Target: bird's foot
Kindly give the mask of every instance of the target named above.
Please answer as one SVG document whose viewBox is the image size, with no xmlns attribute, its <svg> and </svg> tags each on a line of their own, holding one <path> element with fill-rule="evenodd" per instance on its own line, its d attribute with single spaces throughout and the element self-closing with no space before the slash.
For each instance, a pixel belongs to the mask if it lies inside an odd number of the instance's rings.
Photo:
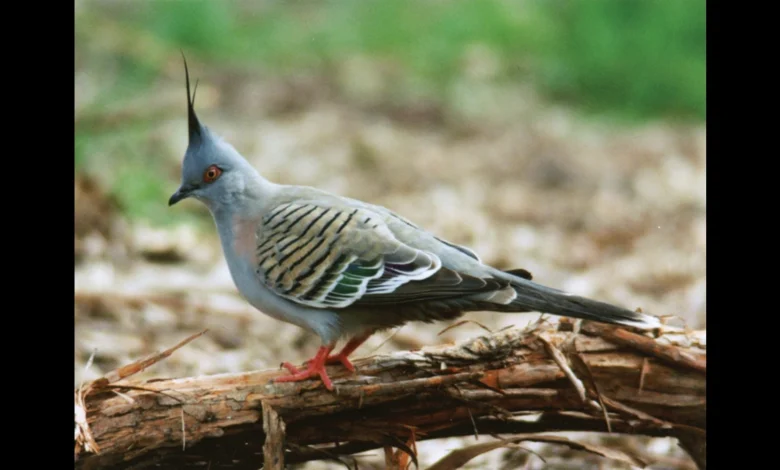
<svg viewBox="0 0 780 470">
<path fill-rule="evenodd" d="M 286 361 L 282 366 L 288 370 L 291 375 L 276 378 L 272 380 L 277 383 L 286 382 L 296 382 L 319 376 L 325 386 L 329 390 L 333 391 L 333 385 L 325 369 L 325 363 L 329 353 L 334 348 L 330 347 L 322 346 L 318 351 L 314 358 L 309 361 L 305 370 L 301 370 Z"/>
<path fill-rule="evenodd" d="M 370 331 L 352 338 L 343 348 L 338 354 L 328 356 L 325 361 L 326 364 L 342 364 L 347 369 L 352 372 L 355 372 L 356 368 L 347 357 L 369 338 L 373 331 Z"/>
<path fill-rule="evenodd" d="M 275 378 L 273 381 L 277 383 L 302 381 L 319 376 L 326 388 L 331 391 L 333 390 L 333 385 L 326 372 L 324 365 L 320 365 L 320 367 L 318 368 L 310 366 L 306 369 L 290 375 Z"/>
<path fill-rule="evenodd" d="M 348 358 L 346 354 L 342 350 L 342 352 L 334 355 L 328 356 L 325 362 L 327 364 L 341 364 L 351 372 L 355 372 L 355 367 Z"/>
</svg>

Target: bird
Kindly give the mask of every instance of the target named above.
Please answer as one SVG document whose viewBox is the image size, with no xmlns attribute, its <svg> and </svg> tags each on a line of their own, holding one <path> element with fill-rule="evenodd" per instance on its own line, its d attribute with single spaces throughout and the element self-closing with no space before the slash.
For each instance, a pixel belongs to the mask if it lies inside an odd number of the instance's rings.
<svg viewBox="0 0 780 470">
<path fill-rule="evenodd" d="M 257 310 L 278 320 L 296 325 L 318 336 L 322 342 L 316 354 L 301 369 L 286 361 L 282 365 L 290 374 L 275 378 L 274 383 L 295 382 L 319 378 L 329 391 L 335 388 L 324 366 L 337 363 L 354 372 L 349 356 L 374 333 L 417 321 L 426 323 L 456 319 L 470 311 L 537 312 L 649 330 L 662 326 L 658 317 L 565 292 L 533 281 L 529 272 L 523 269 L 502 270 L 485 263 L 472 249 L 444 240 L 385 207 L 323 191 L 314 187 L 279 184 L 264 178 L 231 144 L 199 121 L 194 108 L 197 80 L 192 95 L 186 59 L 183 54 L 186 84 L 188 124 L 188 144 L 182 161 L 180 186 L 169 199 L 169 207 L 189 197 L 203 203 L 212 215 L 231 277 L 241 296 Z M 348 340 L 339 353 L 331 354 L 341 339 Z"/>
</svg>

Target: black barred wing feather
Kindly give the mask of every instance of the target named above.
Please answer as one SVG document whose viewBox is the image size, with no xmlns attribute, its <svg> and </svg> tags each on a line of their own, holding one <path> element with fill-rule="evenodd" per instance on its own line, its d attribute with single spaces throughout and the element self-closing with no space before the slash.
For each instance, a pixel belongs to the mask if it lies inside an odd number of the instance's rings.
<svg viewBox="0 0 780 470">
<path fill-rule="evenodd" d="M 317 308 L 344 308 L 369 295 L 392 293 L 405 283 L 428 278 L 440 270 L 441 262 L 436 255 L 415 249 L 399 242 L 378 215 L 367 210 L 350 207 L 335 207 L 316 202 L 292 202 L 277 207 L 266 216 L 258 230 L 257 263 L 257 274 L 276 294 L 301 304 Z"/>
</svg>

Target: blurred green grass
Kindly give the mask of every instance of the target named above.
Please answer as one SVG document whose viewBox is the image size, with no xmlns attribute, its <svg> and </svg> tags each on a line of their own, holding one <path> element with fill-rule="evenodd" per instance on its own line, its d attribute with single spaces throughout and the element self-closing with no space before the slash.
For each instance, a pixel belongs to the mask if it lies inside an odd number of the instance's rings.
<svg viewBox="0 0 780 470">
<path fill-rule="evenodd" d="M 304 70 L 326 77 L 355 57 L 369 58 L 376 64 L 390 64 L 394 79 L 377 93 L 379 101 L 431 100 L 457 113 L 456 90 L 473 71 L 468 58 L 476 48 L 483 58 L 484 80 L 496 85 L 531 83 L 549 100 L 565 103 L 585 114 L 593 113 L 631 124 L 656 119 L 703 122 L 706 115 L 706 24 L 704 0 L 676 1 L 577 0 L 539 1 L 488 0 L 419 2 L 414 0 L 313 2 L 179 1 L 162 0 L 142 2 L 82 2 L 76 9 L 76 72 L 90 78 L 87 105 L 77 113 L 76 144 L 76 172 L 95 172 L 106 164 L 99 159 L 110 154 L 115 163 L 106 183 L 130 216 L 161 223 L 172 220 L 170 211 L 159 210 L 171 184 L 167 170 L 143 155 L 163 150 L 144 140 L 160 118 L 140 111 L 136 119 L 122 120 L 119 126 L 105 125 L 105 116 L 136 105 L 138 95 L 148 94 L 155 82 L 165 79 L 164 65 L 180 50 L 215 69 L 237 64 L 262 68 L 266 74 L 284 75 Z"/>
</svg>

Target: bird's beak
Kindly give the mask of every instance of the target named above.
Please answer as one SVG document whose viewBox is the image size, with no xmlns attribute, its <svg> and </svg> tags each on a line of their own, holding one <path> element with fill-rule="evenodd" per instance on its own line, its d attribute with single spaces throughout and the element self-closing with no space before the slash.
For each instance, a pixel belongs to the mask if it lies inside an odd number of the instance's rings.
<svg viewBox="0 0 780 470">
<path fill-rule="evenodd" d="M 191 189 L 186 187 L 182 186 L 171 196 L 168 202 L 169 207 L 186 198 L 190 196 Z"/>
</svg>

